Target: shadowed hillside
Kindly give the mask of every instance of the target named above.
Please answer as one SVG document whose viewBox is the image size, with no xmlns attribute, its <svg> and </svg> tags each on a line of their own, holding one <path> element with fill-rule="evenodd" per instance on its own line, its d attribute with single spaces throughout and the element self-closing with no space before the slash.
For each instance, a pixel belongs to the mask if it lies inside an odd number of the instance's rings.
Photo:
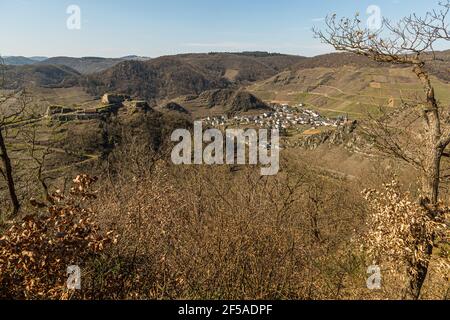
<svg viewBox="0 0 450 320">
<path fill-rule="evenodd" d="M 145 62 L 131 61 L 123 62 L 103 72 L 89 76 L 86 85 L 90 93 L 98 95 L 107 90 L 117 91 L 149 99 L 173 98 L 181 95 L 198 94 L 206 90 L 231 87 L 240 84 L 266 79 L 287 68 L 294 63 L 303 59 L 302 57 L 282 55 L 272 55 L 268 54 L 260 56 L 245 54 L 213 53 L 209 54 L 188 54 L 162 57 Z"/>
<path fill-rule="evenodd" d="M 120 92 L 150 100 L 155 100 L 163 98 L 169 98 L 189 94 L 198 94 L 206 90 L 214 88 L 223 88 L 231 85 L 227 80 L 213 75 L 182 61 L 175 57 L 164 57 L 145 62 L 131 61 L 123 62 L 104 72 L 87 77 L 86 87 L 89 92 L 96 95 L 99 95 L 107 91 L 113 91 Z"/>
<path fill-rule="evenodd" d="M 5 79 L 4 87 L 8 89 L 17 89 L 25 87 L 57 88 L 65 88 L 77 86 L 82 76 L 76 71 L 66 66 L 47 65 L 41 64 L 37 65 L 33 64 L 32 65 L 14 66 L 6 66 Z"/>
</svg>

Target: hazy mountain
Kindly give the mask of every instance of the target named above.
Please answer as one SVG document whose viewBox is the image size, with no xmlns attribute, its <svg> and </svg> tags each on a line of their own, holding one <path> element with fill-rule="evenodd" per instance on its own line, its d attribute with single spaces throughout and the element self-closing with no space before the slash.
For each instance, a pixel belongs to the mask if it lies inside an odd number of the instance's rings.
<svg viewBox="0 0 450 320">
<path fill-rule="evenodd" d="M 33 64 L 39 62 L 41 62 L 49 58 L 41 56 L 26 57 L 22 56 L 4 56 L 6 57 L 2 57 L 6 65 L 26 65 Z"/>
<path fill-rule="evenodd" d="M 30 59 L 37 62 L 41 62 L 48 59 L 48 57 L 42 56 L 33 56 L 28 58 Z"/>
<path fill-rule="evenodd" d="M 121 62 L 126 61 L 146 61 L 151 58 L 137 56 L 135 55 L 125 56 L 127 57 L 115 58 L 89 57 L 76 58 L 72 57 L 53 57 L 40 62 L 47 64 L 62 65 L 67 66 L 77 71 L 82 74 L 90 74 L 103 71 L 108 69 L 116 65 Z"/>
<path fill-rule="evenodd" d="M 88 74 L 103 71 L 123 61 L 123 59 L 117 58 L 86 57 L 81 58 L 65 57 L 53 57 L 41 62 L 44 64 L 63 65 L 71 68 L 77 71 L 82 74 Z"/>
<path fill-rule="evenodd" d="M 139 56 L 135 55 L 129 55 L 127 56 L 122 57 L 119 59 L 124 60 L 128 60 L 143 61 L 147 61 L 151 59 L 150 57 Z"/>
<path fill-rule="evenodd" d="M 15 66 L 22 65 L 27 65 L 35 63 L 36 61 L 30 58 L 25 57 L 21 56 L 4 56 L 6 57 L 2 57 L 3 61 L 6 65 L 17 65 Z"/>
</svg>

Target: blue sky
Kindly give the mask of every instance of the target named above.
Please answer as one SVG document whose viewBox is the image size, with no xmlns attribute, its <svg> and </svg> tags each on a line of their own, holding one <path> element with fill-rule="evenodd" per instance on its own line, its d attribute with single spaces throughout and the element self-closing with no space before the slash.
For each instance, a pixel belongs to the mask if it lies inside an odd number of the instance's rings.
<svg viewBox="0 0 450 320">
<path fill-rule="evenodd" d="M 260 50 L 310 56 L 332 51 L 332 48 L 325 46 L 312 37 L 311 27 L 323 25 L 321 19 L 329 13 L 335 12 L 341 15 L 352 15 L 358 11 L 365 17 L 366 9 L 371 5 L 379 6 L 383 16 L 393 19 L 415 12 L 422 13 L 430 9 L 438 0 L 251 0 L 54 0 L 0 0 L 0 55 L 47 56 L 95 56 L 116 57 L 134 54 L 153 57 L 185 52 L 236 51 Z M 77 5 L 81 10 L 81 30 L 69 30 L 65 24 L 70 15 L 66 13 L 68 5 Z"/>
</svg>

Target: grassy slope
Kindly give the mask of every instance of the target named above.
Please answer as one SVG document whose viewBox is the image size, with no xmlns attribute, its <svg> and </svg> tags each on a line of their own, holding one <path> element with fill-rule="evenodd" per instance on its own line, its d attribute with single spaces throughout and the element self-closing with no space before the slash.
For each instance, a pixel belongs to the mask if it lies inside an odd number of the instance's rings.
<svg viewBox="0 0 450 320">
<path fill-rule="evenodd" d="M 394 99 L 394 106 L 398 106 L 402 99 L 413 102 L 423 95 L 420 84 L 409 69 L 391 68 L 356 68 L 349 66 L 338 68 L 317 68 L 302 70 L 296 72 L 288 71 L 280 74 L 267 80 L 256 83 L 248 87 L 250 91 L 260 98 L 267 101 L 286 103 L 305 103 L 311 107 L 331 116 L 346 113 L 355 118 L 362 118 L 369 112 L 375 112 L 379 105 L 389 106 L 390 100 Z M 433 81 L 438 99 L 445 105 L 450 104 L 450 84 L 433 77 Z"/>
</svg>

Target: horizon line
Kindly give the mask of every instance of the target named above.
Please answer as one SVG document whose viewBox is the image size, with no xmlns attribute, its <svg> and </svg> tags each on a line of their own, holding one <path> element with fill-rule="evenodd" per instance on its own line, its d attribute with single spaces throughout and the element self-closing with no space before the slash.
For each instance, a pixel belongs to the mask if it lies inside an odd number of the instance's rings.
<svg viewBox="0 0 450 320">
<path fill-rule="evenodd" d="M 273 51 L 249 50 L 243 51 L 198 51 L 200 52 L 193 51 L 189 51 L 170 54 L 170 53 L 154 56 L 134 54 L 131 54 L 119 56 L 86 55 L 47 55 L 35 54 L 31 55 L 15 54 L 7 54 L 5 55 L 0 52 L 0 57 L 5 58 L 13 57 L 34 58 L 95 58 L 116 59 L 120 59 L 128 57 L 133 57 L 155 59 L 168 56 L 172 56 L 192 54 L 232 54 L 255 53 L 262 53 L 284 55 L 289 56 L 304 57 L 309 58 L 328 54 L 337 53 L 343 53 L 342 51 L 332 50 L 328 52 L 324 53 L 320 53 L 313 55 L 306 55 L 289 53 Z"/>
</svg>

